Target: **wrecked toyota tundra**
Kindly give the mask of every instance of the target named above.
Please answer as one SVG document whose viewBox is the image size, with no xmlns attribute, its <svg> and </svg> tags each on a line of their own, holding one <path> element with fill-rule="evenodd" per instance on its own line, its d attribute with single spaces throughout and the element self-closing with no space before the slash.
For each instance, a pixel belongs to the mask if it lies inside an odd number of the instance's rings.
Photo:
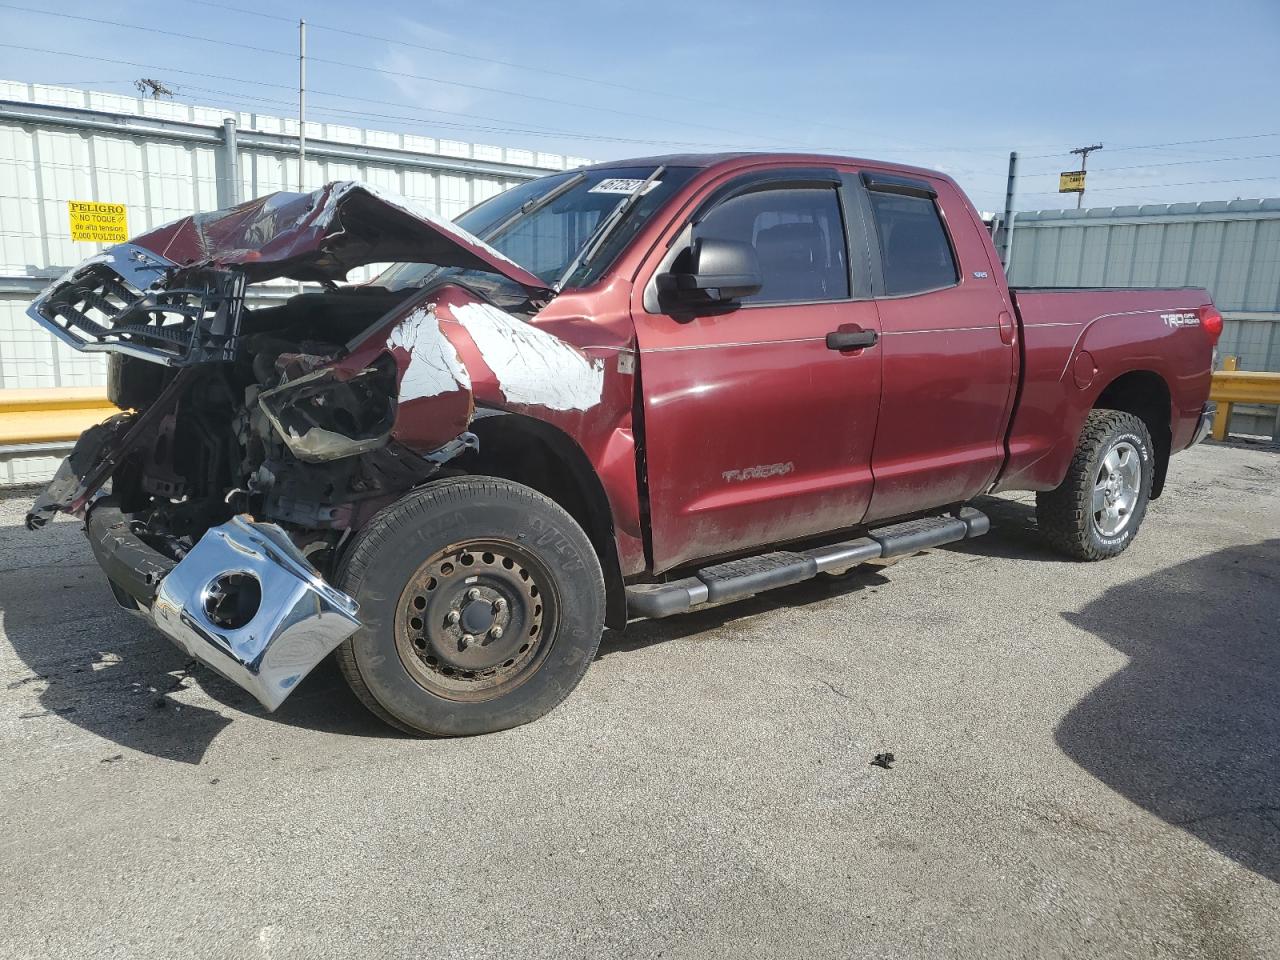
<svg viewBox="0 0 1280 960">
<path fill-rule="evenodd" d="M 989 521 L 970 501 L 995 490 L 1036 490 L 1040 530 L 1065 555 L 1095 561 L 1125 550 L 1162 487 L 1170 456 L 1206 435 L 1211 355 L 1222 321 L 1203 290 L 1011 290 L 977 212 L 948 177 L 925 170 L 823 156 L 715 155 L 625 161 L 552 175 L 514 187 L 448 223 L 368 186 L 340 181 L 309 194 L 275 193 L 230 209 L 183 218 L 93 256 L 44 290 L 28 313 L 73 348 L 109 354 L 109 397 L 123 412 L 86 431 L 27 517 L 33 530 L 60 511 L 80 517 L 118 603 L 148 619 L 178 645 L 275 710 L 318 662 L 333 652 L 356 694 L 377 716 L 407 731 L 452 736 L 504 729 L 542 716 L 575 688 L 596 653 L 604 626 L 683 612 L 984 533 Z M 369 283 L 343 285 L 352 269 L 390 263 Z M 283 296 L 281 279 L 313 285 Z"/>
</svg>

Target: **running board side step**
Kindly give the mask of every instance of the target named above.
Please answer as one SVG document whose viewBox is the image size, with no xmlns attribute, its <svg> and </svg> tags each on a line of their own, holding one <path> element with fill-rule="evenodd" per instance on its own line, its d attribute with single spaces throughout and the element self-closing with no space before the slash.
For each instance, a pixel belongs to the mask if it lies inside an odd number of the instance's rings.
<svg viewBox="0 0 1280 960">
<path fill-rule="evenodd" d="M 866 537 L 800 551 L 777 551 L 730 561 L 700 569 L 692 576 L 666 583 L 632 585 L 625 589 L 629 616 L 660 618 L 689 611 L 702 605 L 724 603 L 813 578 L 820 573 L 840 573 L 869 560 L 899 557 L 928 548 L 983 535 L 991 528 L 988 516 L 973 507 L 963 507 L 954 514 L 920 518 L 868 531 Z"/>
</svg>

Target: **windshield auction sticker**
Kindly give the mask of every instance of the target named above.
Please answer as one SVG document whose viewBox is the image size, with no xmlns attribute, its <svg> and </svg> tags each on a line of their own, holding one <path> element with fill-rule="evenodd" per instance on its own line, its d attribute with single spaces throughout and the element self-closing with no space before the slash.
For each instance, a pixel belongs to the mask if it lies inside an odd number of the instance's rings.
<svg viewBox="0 0 1280 960">
<path fill-rule="evenodd" d="M 601 181 L 589 189 L 588 193 L 599 193 L 629 195 L 638 190 L 646 181 L 639 179 L 617 178 L 608 178 Z M 644 193 L 648 192 L 660 185 L 660 181 L 653 181 L 645 188 Z"/>
<path fill-rule="evenodd" d="M 68 201 L 68 207 L 71 239 L 75 241 L 116 243 L 128 240 L 127 207 L 123 204 L 88 201 Z"/>
</svg>

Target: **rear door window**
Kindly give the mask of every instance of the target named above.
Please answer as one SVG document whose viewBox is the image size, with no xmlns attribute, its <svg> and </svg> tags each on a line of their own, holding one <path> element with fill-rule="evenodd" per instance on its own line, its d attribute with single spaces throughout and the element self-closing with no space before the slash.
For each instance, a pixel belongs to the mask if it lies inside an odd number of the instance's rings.
<svg viewBox="0 0 1280 960">
<path fill-rule="evenodd" d="M 872 189 L 868 192 L 880 247 L 885 288 L 888 295 L 907 295 L 952 286 L 959 280 L 954 255 L 934 199 L 928 197 L 899 194 Z"/>
<path fill-rule="evenodd" d="M 744 303 L 816 302 L 847 299 L 851 296 L 844 224 L 837 190 L 833 187 L 767 189 L 732 197 L 711 210 L 694 228 L 694 237 L 710 237 L 751 243 L 756 249 L 764 285 L 757 294 L 743 299 Z"/>
</svg>

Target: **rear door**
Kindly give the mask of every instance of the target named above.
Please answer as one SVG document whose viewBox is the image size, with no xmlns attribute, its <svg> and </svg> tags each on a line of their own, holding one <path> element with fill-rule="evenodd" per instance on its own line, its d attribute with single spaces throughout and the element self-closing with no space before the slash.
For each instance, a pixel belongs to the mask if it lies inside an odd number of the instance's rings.
<svg viewBox="0 0 1280 960">
<path fill-rule="evenodd" d="M 863 172 L 861 196 L 876 239 L 871 252 L 878 257 L 876 299 L 882 331 L 883 385 L 879 421 L 872 460 L 876 486 L 866 521 L 899 516 L 972 498 L 990 487 L 1004 459 L 1004 441 L 1016 384 L 1016 328 L 988 253 L 990 245 L 967 204 L 948 181 Z"/>
<path fill-rule="evenodd" d="M 655 569 L 661 571 L 686 562 L 741 551 L 856 524 L 862 519 L 871 498 L 870 462 L 880 390 L 880 360 L 877 346 L 843 350 L 827 346 L 828 333 L 879 333 L 875 304 L 870 298 L 861 209 L 843 203 L 840 175 L 832 170 L 784 169 L 740 175 L 710 187 L 674 231 L 662 261 L 638 276 L 645 303 L 634 307 L 644 408 L 643 439 Z M 754 244 L 765 282 L 761 292 L 726 312 L 674 316 L 657 303 L 652 279 L 698 236 L 715 236 Z M 849 246 L 860 253 L 851 271 Z"/>
</svg>

